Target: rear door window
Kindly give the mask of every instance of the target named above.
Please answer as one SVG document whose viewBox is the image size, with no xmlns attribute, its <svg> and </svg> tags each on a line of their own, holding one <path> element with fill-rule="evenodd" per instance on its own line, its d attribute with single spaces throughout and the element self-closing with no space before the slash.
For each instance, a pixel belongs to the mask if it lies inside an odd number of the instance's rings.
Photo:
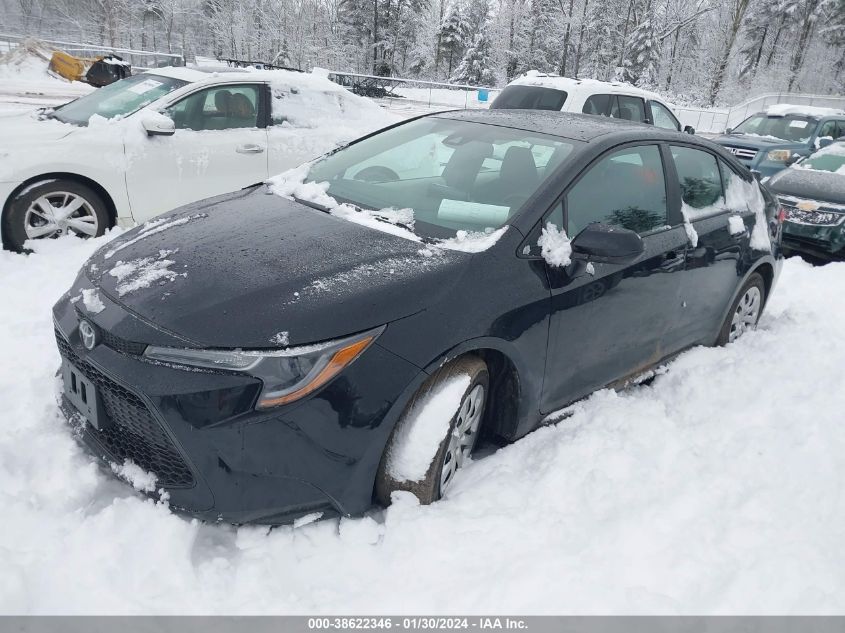
<svg viewBox="0 0 845 633">
<path fill-rule="evenodd" d="M 645 122 L 646 118 L 645 113 L 645 106 L 643 98 L 624 95 L 617 95 L 617 102 L 612 114 L 613 117 L 625 120 L 640 122 Z"/>
<path fill-rule="evenodd" d="M 671 146 L 671 151 L 678 177 L 685 214 L 692 218 L 723 210 L 724 206 L 724 199 L 722 187 L 722 181 L 717 160 L 715 156 L 705 151 L 682 146 Z"/>
<path fill-rule="evenodd" d="M 663 165 L 659 149 L 656 145 L 645 145 L 618 150 L 602 158 L 591 166 L 585 175 L 571 188 L 566 197 L 568 235 L 574 237 L 592 222 L 621 226 L 642 234 L 667 225 L 666 192 Z"/>
<path fill-rule="evenodd" d="M 609 114 L 612 100 L 614 100 L 612 95 L 606 94 L 596 94 L 591 96 L 586 100 L 581 113 L 606 116 Z"/>
<path fill-rule="evenodd" d="M 568 95 L 565 91 L 540 86 L 512 85 L 506 87 L 493 102 L 490 109 L 534 109 L 560 111 L 563 107 Z"/>
</svg>

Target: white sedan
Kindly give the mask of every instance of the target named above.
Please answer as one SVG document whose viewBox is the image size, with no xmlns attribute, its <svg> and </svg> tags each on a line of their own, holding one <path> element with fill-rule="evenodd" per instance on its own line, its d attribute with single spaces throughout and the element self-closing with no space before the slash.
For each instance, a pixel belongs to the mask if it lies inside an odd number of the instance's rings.
<svg viewBox="0 0 845 633">
<path fill-rule="evenodd" d="M 188 203 L 252 185 L 393 121 L 394 117 L 367 99 L 354 95 L 320 75 L 282 71 L 238 71 L 167 68 L 154 70 L 114 83 L 51 111 L 0 117 L 0 195 L 3 246 L 22 251 L 25 240 L 54 237 L 69 232 L 84 236 L 97 236 L 113 225 L 129 226 Z"/>
</svg>

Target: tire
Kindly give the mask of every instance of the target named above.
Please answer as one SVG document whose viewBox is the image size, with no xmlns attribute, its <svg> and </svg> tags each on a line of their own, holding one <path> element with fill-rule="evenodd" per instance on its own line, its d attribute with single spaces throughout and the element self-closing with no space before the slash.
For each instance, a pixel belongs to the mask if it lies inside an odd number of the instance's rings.
<svg viewBox="0 0 845 633">
<path fill-rule="evenodd" d="M 716 345 L 723 346 L 734 341 L 747 331 L 755 328 L 762 313 L 766 298 L 765 282 L 759 273 L 753 273 L 744 284 L 733 303 L 719 334 Z"/>
<path fill-rule="evenodd" d="M 457 471 L 476 446 L 484 417 L 489 390 L 489 375 L 486 363 L 476 356 L 464 356 L 442 367 L 426 380 L 411 400 L 394 429 L 382 458 L 376 478 L 376 499 L 383 507 L 390 505 L 391 494 L 395 491 L 408 491 L 414 494 L 424 506 L 437 501 L 452 482 Z M 417 481 L 399 481 L 391 473 L 391 456 L 411 425 L 415 422 L 414 415 L 430 396 L 444 385 L 461 376 L 469 376 L 469 382 L 460 398 L 460 405 L 448 421 L 448 430 L 442 438 L 423 478 Z M 466 424 L 464 433 L 455 432 L 462 424 Z M 462 445 L 464 450 L 457 450 Z"/>
<path fill-rule="evenodd" d="M 54 238 L 66 234 L 75 234 L 84 237 L 100 237 L 111 225 L 110 215 L 103 199 L 91 188 L 71 180 L 58 179 L 38 182 L 28 186 L 11 198 L 3 218 L 3 233 L 5 246 L 14 251 L 23 252 L 26 239 L 41 239 Z M 64 217 L 66 207 L 71 212 Z"/>
</svg>

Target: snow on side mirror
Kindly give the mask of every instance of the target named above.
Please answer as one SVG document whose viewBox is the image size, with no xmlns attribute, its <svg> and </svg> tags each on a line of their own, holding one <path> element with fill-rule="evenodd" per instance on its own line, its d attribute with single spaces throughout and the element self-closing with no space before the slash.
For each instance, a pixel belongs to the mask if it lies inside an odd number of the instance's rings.
<svg viewBox="0 0 845 633">
<path fill-rule="evenodd" d="M 142 121 L 142 125 L 148 136 L 169 136 L 175 134 L 175 125 L 172 119 L 161 114 L 158 115 L 145 117 Z"/>
</svg>

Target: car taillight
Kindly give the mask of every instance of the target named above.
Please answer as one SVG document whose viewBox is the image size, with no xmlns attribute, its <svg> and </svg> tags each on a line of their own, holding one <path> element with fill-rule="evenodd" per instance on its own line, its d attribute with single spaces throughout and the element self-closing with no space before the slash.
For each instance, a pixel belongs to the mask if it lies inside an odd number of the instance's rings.
<svg viewBox="0 0 845 633">
<path fill-rule="evenodd" d="M 778 224 L 782 224 L 785 221 L 787 213 L 785 207 L 781 206 L 778 208 L 777 219 Z"/>
</svg>

